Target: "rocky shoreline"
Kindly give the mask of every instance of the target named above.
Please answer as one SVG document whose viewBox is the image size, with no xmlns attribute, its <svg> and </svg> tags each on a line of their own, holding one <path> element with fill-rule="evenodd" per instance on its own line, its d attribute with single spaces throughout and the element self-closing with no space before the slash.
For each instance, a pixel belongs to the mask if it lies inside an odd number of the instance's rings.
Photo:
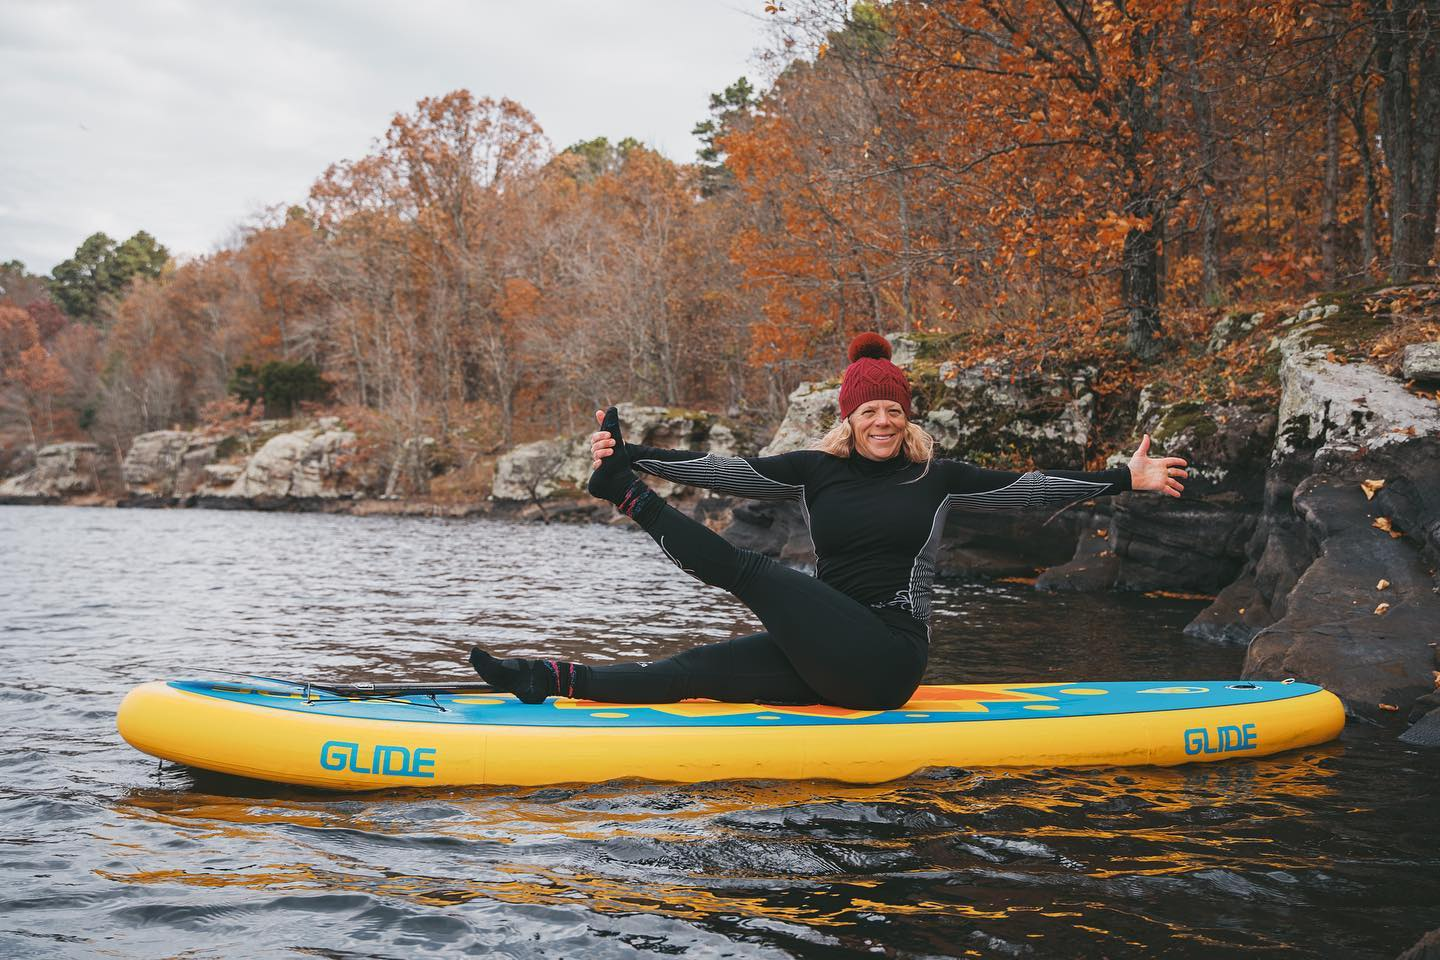
<svg viewBox="0 0 1440 960">
<path fill-rule="evenodd" d="M 1295 677 L 1322 683 L 1342 697 L 1351 715 L 1372 720 L 1410 719 L 1405 742 L 1440 747 L 1440 659 L 1440 343 L 1407 347 L 1401 380 L 1365 361 L 1343 362 L 1332 346 L 1346 334 L 1340 303 L 1315 300 L 1293 317 L 1237 316 L 1217 323 L 1209 347 L 1214 352 L 1236 337 L 1268 337 L 1279 379 L 1280 403 L 1202 405 L 1176 396 L 1160 381 L 1140 393 L 1134 434 L 1151 433 L 1157 449 L 1189 458 L 1193 475 L 1180 502 L 1136 493 L 1085 504 L 1053 518 L 951 514 L 938 567 L 942 577 L 1035 576 L 1036 590 L 1164 591 L 1215 597 L 1185 632 L 1218 643 L 1248 644 L 1244 674 L 1256 678 Z M 400 461 L 381 471 L 359 463 L 356 434 L 333 417 L 304 423 L 258 422 L 238 432 L 162 431 L 138 436 L 118 464 L 93 444 L 54 444 L 14 463 L 0 489 L 0 503 L 182 507 L 494 518 L 550 522 L 614 522 L 614 511 L 582 494 L 590 459 L 583 435 L 520 445 L 499 458 L 489 499 L 455 503 L 392 495 Z M 998 362 L 963 368 L 946 359 L 946 341 L 898 336 L 894 359 L 911 370 L 918 419 L 936 438 L 940 452 L 986 463 L 1019 459 L 1054 466 L 1079 466 L 1097 428 L 1093 367 L 1049 377 L 1018 373 Z M 806 446 L 831 424 L 838 385 L 805 383 L 792 394 L 786 418 L 763 447 L 742 425 L 713 413 L 625 405 L 620 413 L 632 439 L 652 445 L 737 454 L 773 454 Z M 659 482 L 656 487 L 739 545 L 802 567 L 814 563 L 807 530 L 794 508 L 683 491 Z M 419 437 L 401 453 L 422 457 L 426 441 Z"/>
</svg>

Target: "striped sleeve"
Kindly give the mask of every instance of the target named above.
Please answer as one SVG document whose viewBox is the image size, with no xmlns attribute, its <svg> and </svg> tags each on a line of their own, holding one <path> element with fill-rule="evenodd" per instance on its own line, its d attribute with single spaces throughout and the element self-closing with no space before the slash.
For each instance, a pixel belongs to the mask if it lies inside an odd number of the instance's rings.
<svg viewBox="0 0 1440 960">
<path fill-rule="evenodd" d="M 824 456 L 815 451 L 799 451 L 767 457 L 734 457 L 689 451 L 655 448 L 627 443 L 626 448 L 635 469 L 676 483 L 699 487 L 734 496 L 758 500 L 803 500 L 805 479 L 814 456 Z"/>
<path fill-rule="evenodd" d="M 1125 492 L 1131 489 L 1129 468 L 1124 466 L 1097 472 L 1062 470 L 1031 471 L 1023 473 L 985 469 L 963 461 L 944 460 L 936 462 L 945 472 L 947 498 L 955 508 L 986 512 L 1016 512 L 1045 509 L 1058 510 L 1095 497 Z"/>
</svg>

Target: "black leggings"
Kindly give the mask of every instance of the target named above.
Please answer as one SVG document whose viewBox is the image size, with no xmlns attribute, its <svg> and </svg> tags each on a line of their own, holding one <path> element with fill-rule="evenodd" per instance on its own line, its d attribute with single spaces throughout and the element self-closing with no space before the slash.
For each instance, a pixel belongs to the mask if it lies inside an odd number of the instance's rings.
<svg viewBox="0 0 1440 960">
<path fill-rule="evenodd" d="M 666 505 L 644 527 L 678 567 L 707 584 L 724 588 L 746 604 L 766 628 L 766 632 L 693 648 L 672 657 L 649 663 L 590 665 L 575 694 L 602 702 L 662 703 L 697 697 L 737 703 L 827 704 L 856 709 L 891 709 L 906 703 L 919 683 L 926 665 L 928 638 L 925 626 L 901 611 L 877 613 L 822 582 L 753 552 L 739 550 L 705 526 Z"/>
</svg>

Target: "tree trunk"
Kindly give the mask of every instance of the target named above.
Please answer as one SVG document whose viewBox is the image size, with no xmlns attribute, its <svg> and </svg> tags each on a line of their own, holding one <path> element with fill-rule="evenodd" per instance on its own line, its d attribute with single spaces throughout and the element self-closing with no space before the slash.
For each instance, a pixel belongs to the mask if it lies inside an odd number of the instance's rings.
<svg viewBox="0 0 1440 960">
<path fill-rule="evenodd" d="M 1202 87 L 1203 73 L 1199 66 L 1200 52 L 1194 29 L 1194 3 L 1188 3 L 1184 10 L 1184 32 L 1186 53 L 1190 61 L 1189 83 L 1191 104 L 1195 119 L 1201 166 L 1199 179 L 1200 197 L 1200 223 L 1202 274 L 1202 294 L 1207 303 L 1217 303 L 1222 299 L 1220 257 L 1220 219 L 1218 208 L 1217 170 L 1219 154 L 1212 99 L 1209 92 Z"/>
<path fill-rule="evenodd" d="M 1366 189 L 1365 201 L 1362 217 L 1362 272 L 1368 272 L 1377 256 L 1376 230 L 1379 201 L 1379 185 L 1374 156 L 1371 147 L 1371 140 L 1365 116 L 1366 99 L 1363 89 L 1352 100 L 1351 122 L 1356 132 L 1356 146 L 1361 160 Z"/>
<path fill-rule="evenodd" d="M 1161 319 L 1159 314 L 1161 221 L 1164 210 L 1149 179 L 1150 167 L 1146 137 L 1163 129 L 1160 105 L 1152 99 L 1163 85 L 1158 83 L 1154 92 L 1132 79 L 1127 82 L 1120 110 L 1130 131 L 1120 150 L 1128 176 L 1126 213 L 1147 220 L 1147 227 L 1131 229 L 1126 235 L 1122 250 L 1122 298 L 1127 318 L 1127 349 L 1141 360 L 1152 361 L 1160 352 Z M 1138 32 L 1131 36 L 1131 48 L 1137 65 L 1148 62 L 1153 52 L 1154 34 Z"/>
<path fill-rule="evenodd" d="M 1392 185 L 1390 279 L 1394 282 L 1408 281 L 1426 269 L 1435 249 L 1436 190 L 1440 175 L 1440 40 L 1435 39 L 1440 27 L 1440 0 L 1372 0 L 1372 26 L 1375 32 L 1377 64 L 1382 75 L 1379 108 L 1382 143 Z M 1417 81 L 1412 89 L 1412 71 Z"/>
<path fill-rule="evenodd" d="M 1440 190 L 1440 0 L 1432 0 L 1426 6 L 1426 24 L 1425 41 L 1418 64 L 1416 107 L 1417 151 L 1417 185 L 1418 215 L 1414 225 L 1414 246 L 1413 261 L 1421 271 L 1434 264 L 1437 218 L 1437 194 Z"/>
<path fill-rule="evenodd" d="M 1339 258 L 1339 224 L 1338 219 L 1340 159 L 1339 122 L 1339 104 L 1337 84 L 1332 65 L 1328 70 L 1328 92 L 1325 131 L 1325 161 L 1321 202 L 1320 240 L 1323 273 L 1326 284 L 1332 288 L 1338 286 Z"/>
<path fill-rule="evenodd" d="M 1161 323 L 1159 311 L 1159 244 L 1158 229 L 1154 226 L 1147 230 L 1131 229 L 1123 242 L 1122 295 L 1127 317 L 1127 349 L 1141 360 L 1151 360 L 1159 354 Z M 1151 208 L 1145 212 L 1154 217 L 1156 212 Z"/>
</svg>

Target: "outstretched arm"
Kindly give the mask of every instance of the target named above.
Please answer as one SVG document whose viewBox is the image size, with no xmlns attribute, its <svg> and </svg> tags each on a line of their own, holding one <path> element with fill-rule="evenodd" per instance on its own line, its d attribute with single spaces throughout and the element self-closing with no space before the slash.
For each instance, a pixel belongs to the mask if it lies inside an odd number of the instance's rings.
<svg viewBox="0 0 1440 960">
<path fill-rule="evenodd" d="M 1180 481 L 1186 477 L 1185 460 L 1178 458 L 1153 458 L 1148 456 L 1150 439 L 1147 434 L 1127 466 L 1101 471 L 1046 470 L 1023 473 L 985 469 L 959 461 L 942 461 L 946 474 L 949 499 L 958 507 L 987 512 L 1015 512 L 1033 509 L 1061 509 L 1094 497 L 1134 490 L 1151 490 L 1179 497 L 1184 486 Z"/>
<path fill-rule="evenodd" d="M 802 499 L 807 464 L 815 457 L 824 455 L 813 451 L 800 451 L 768 457 L 729 457 L 701 452 L 650 447 L 626 442 L 626 452 L 634 469 L 677 483 L 700 487 L 735 496 L 760 500 Z M 598 468 L 602 458 L 612 455 L 615 441 L 608 432 L 600 431 L 591 435 L 593 470 Z M 602 411 L 597 411 L 597 419 L 604 416 Z"/>
</svg>

